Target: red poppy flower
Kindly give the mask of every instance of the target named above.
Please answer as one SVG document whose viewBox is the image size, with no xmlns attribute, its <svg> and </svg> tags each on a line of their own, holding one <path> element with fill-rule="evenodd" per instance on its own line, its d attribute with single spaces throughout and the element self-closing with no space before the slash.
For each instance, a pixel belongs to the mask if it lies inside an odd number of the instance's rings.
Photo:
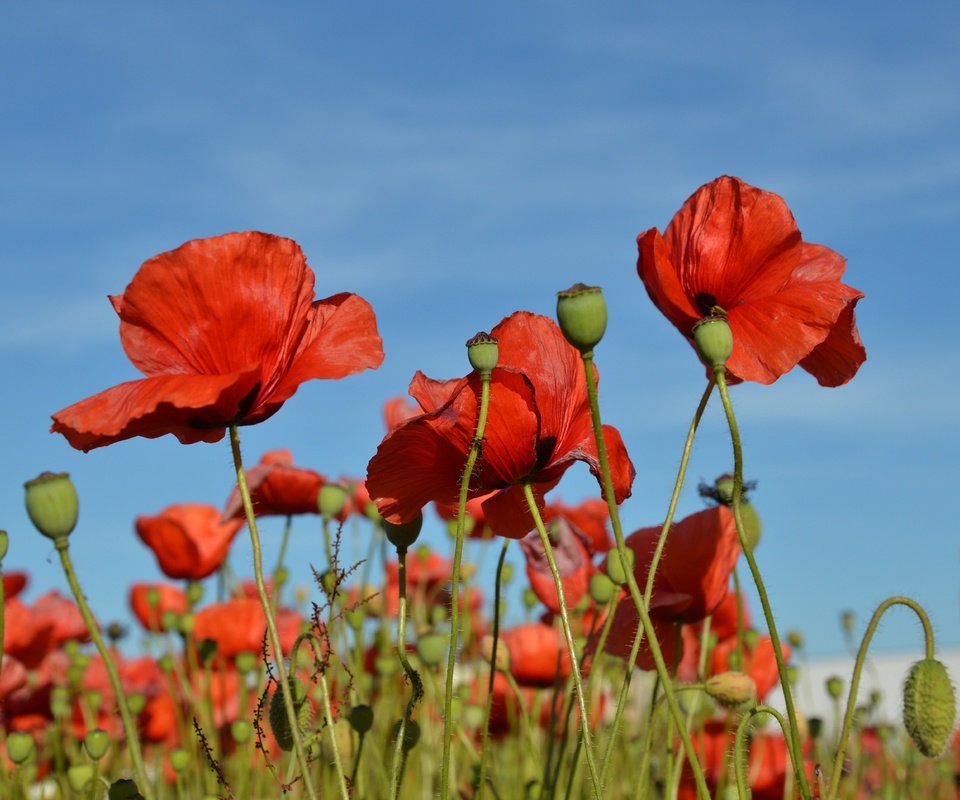
<svg viewBox="0 0 960 800">
<path fill-rule="evenodd" d="M 179 504 L 170 506 L 156 516 L 142 516 L 136 519 L 136 531 L 141 540 L 153 550 L 161 570 L 169 578 L 178 579 L 199 580 L 210 575 L 220 567 L 236 534 L 244 523 L 240 519 L 223 520 L 220 511 L 213 506 L 202 504 Z"/>
<path fill-rule="evenodd" d="M 2 578 L 4 597 L 8 600 L 14 598 L 23 591 L 29 581 L 28 576 L 25 572 L 19 571 L 4 572 Z"/>
<path fill-rule="evenodd" d="M 77 605 L 73 600 L 54 590 L 45 593 L 36 599 L 33 606 L 34 614 L 50 621 L 53 631 L 53 646 L 58 647 L 68 641 L 74 641 L 85 642 L 90 640 L 90 633 Z"/>
<path fill-rule="evenodd" d="M 651 619 L 658 630 L 658 639 L 668 663 L 675 663 L 668 655 L 677 645 L 676 623 L 687 623 L 701 620 L 715 610 L 727 594 L 730 574 L 740 553 L 735 521 L 731 510 L 724 506 L 714 506 L 703 510 L 673 524 L 657 569 L 649 610 Z M 624 658 L 629 653 L 639 620 L 635 606 L 630 602 L 622 602 L 618 605 L 606 647 L 606 651 Z M 626 544 L 635 554 L 634 573 L 639 586 L 644 588 L 652 557 L 661 530 L 658 526 L 638 530 L 627 537 Z M 638 653 L 637 665 L 645 669 L 653 668 L 652 656 L 644 645 Z"/>
<path fill-rule="evenodd" d="M 592 497 L 584 500 L 575 506 L 568 506 L 557 500 L 547 505 L 544 518 L 544 522 L 559 519 L 565 519 L 584 540 L 591 553 L 600 553 L 609 551 L 614 546 L 609 529 L 609 507 L 602 498 Z"/>
<path fill-rule="evenodd" d="M 486 499 L 495 493 L 491 493 L 471 498 L 466 502 L 464 528 L 467 537 L 480 540 L 490 540 L 495 534 L 486 522 L 483 505 Z M 434 506 L 438 514 L 447 524 L 450 534 L 455 536 L 458 507 L 458 502 L 448 503 L 435 502 Z"/>
<path fill-rule="evenodd" d="M 143 264 L 123 294 L 109 298 L 120 319 L 120 337 L 127 356 L 146 377 L 115 386 L 54 414 L 52 431 L 62 433 L 73 447 L 86 451 L 136 436 L 155 438 L 171 432 L 183 443 L 220 441 L 230 424 L 254 424 L 272 416 L 303 382 L 315 378 L 339 378 L 380 364 L 384 355 L 372 308 L 360 296 L 344 293 L 314 301 L 314 277 L 298 244 L 292 240 L 257 232 L 246 232 L 190 241 L 175 250 L 154 257 Z"/>
<path fill-rule="evenodd" d="M 167 611 L 182 614 L 187 611 L 187 598 L 185 592 L 173 585 L 166 583 L 136 583 L 131 585 L 129 595 L 129 602 L 134 615 L 143 627 L 149 631 L 158 632 L 167 630 L 163 623 L 163 617 Z M 155 596 L 156 604 L 150 604 L 151 595 Z"/>
<path fill-rule="evenodd" d="M 319 493 L 326 481 L 323 476 L 312 470 L 293 466 L 293 458 L 290 450 L 274 450 L 263 455 L 258 465 L 247 471 L 247 481 L 254 507 L 257 516 L 319 513 L 317 502 Z M 225 506 L 224 517 L 245 519 L 245 515 L 239 491 L 235 486 Z"/>
<path fill-rule="evenodd" d="M 18 599 L 12 599 L 4 604 L 5 624 L 2 644 L 4 652 L 14 657 L 29 669 L 37 667 L 51 649 L 55 648 L 54 637 L 54 620 L 47 615 L 40 614 L 24 604 Z"/>
<path fill-rule="evenodd" d="M 563 519 L 556 519 L 548 525 L 554 557 L 561 579 L 566 608 L 573 608 L 588 591 L 590 579 L 595 570 L 586 547 L 571 525 Z M 554 613 L 560 613 L 559 599 L 555 583 L 539 533 L 532 532 L 519 541 L 526 561 L 526 572 L 531 588 L 544 605 Z"/>
<path fill-rule="evenodd" d="M 489 410 L 483 438 L 483 452 L 469 489 L 472 497 L 494 492 L 482 505 L 486 521 L 497 534 L 517 539 L 534 528 L 522 486 L 529 482 L 542 512 L 544 494 L 555 486 L 574 461 L 585 461 L 596 476 L 599 471 L 582 361 L 551 319 L 520 311 L 500 323 L 490 332 L 499 341 L 499 362 L 491 377 Z M 367 486 L 383 517 L 399 524 L 413 519 L 428 502 L 455 503 L 459 492 L 459 482 L 473 439 L 480 394 L 480 378 L 474 373 L 458 381 L 431 381 L 418 372 L 409 388 L 425 413 L 411 419 L 386 436 L 368 466 Z M 634 471 L 618 431 L 605 425 L 604 432 L 618 504 L 630 495 Z"/>
<path fill-rule="evenodd" d="M 555 627 L 538 623 L 529 623 L 501 632 L 501 643 L 509 652 L 509 670 L 519 685 L 529 687 L 541 687 L 552 686 L 558 678 L 562 680 L 569 676 L 571 669 L 570 657 L 564 640 Z"/>
<path fill-rule="evenodd" d="M 781 196 L 755 188 L 733 177 L 721 177 L 695 191 L 662 233 L 652 228 L 638 236 L 638 272 L 652 301 L 692 344 L 692 327 L 718 306 L 726 313 L 734 339 L 733 351 L 726 365 L 733 378 L 769 384 L 798 364 L 815 376 L 821 385 L 836 386 L 850 381 L 866 357 L 855 323 L 854 308 L 862 293 L 839 282 L 845 268 L 845 259 L 825 246 L 804 242 L 791 213 Z"/>
</svg>

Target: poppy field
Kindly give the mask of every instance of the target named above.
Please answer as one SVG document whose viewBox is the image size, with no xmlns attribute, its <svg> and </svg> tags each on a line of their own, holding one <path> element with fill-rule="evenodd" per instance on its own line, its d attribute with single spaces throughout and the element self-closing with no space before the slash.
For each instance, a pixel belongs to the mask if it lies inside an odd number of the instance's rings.
<svg viewBox="0 0 960 800">
<path fill-rule="evenodd" d="M 284 441 L 265 454 L 242 449 L 242 430 L 281 413 L 301 385 L 315 379 L 339 380 L 380 366 L 385 356 L 374 307 L 349 291 L 316 300 L 313 271 L 295 240 L 253 230 L 196 239 L 144 261 L 122 293 L 111 297 L 124 352 L 143 377 L 105 389 L 53 413 L 51 432 L 85 453 L 137 437 L 229 446 L 232 468 L 223 475 L 225 505 L 179 503 L 135 519 L 135 533 L 156 558 L 157 580 L 129 585 L 129 602 L 145 646 L 133 654 L 116 626 L 99 624 L 70 556 L 82 501 L 68 474 L 51 469 L 25 482 L 25 507 L 39 534 L 48 538 L 72 593 L 48 592 L 29 604 L 18 597 L 32 576 L 3 569 L 0 683 L 0 798 L 170 799 L 349 798 L 697 798 L 926 798 L 960 798 L 960 745 L 953 678 L 938 658 L 933 624 L 920 603 L 893 595 L 878 606 L 860 642 L 853 674 L 823 686 L 838 711 L 834 721 L 811 716 L 795 699 L 803 634 L 779 629 L 762 572 L 762 524 L 736 413 L 736 384 L 771 384 L 797 367 L 826 389 L 853 381 L 868 356 L 854 314 L 865 293 L 845 283 L 846 259 L 826 245 L 806 242 L 784 198 L 726 175 L 697 188 L 663 230 L 651 227 L 637 236 L 636 275 L 653 305 L 689 344 L 703 368 L 703 389 L 678 452 L 673 491 L 649 526 L 624 530 L 618 509 L 636 490 L 631 447 L 603 409 L 604 337 L 618 335 L 600 287 L 582 283 L 557 290 L 555 318 L 519 309 L 468 339 L 461 375 L 430 377 L 419 371 L 383 405 L 383 437 L 362 476 L 332 479 L 298 460 Z M 896 607 L 913 615 L 922 644 L 903 689 L 901 718 L 887 720 L 856 699 L 872 638 L 884 614 Z M 725 420 L 730 455 L 699 488 L 703 509 L 681 517 L 677 504 L 707 406 Z M 291 587 L 286 552 L 292 527 L 319 531 L 309 592 Z M 568 505 L 554 492 L 577 461 L 596 479 L 594 497 Z M 243 537 L 253 549 L 249 575 L 223 568 L 233 543 Z M 265 548 L 257 524 L 268 516 L 283 520 L 282 541 Z M 447 550 L 422 543 L 424 518 L 449 530 Z M 522 612 L 500 613 L 507 590 L 523 596 Z M 354 561 L 344 545 L 346 536 L 368 554 Z M 523 575 L 506 561 L 508 551 L 522 556 Z M 0 531 L 0 568 L 9 542 Z M 783 706 L 766 704 L 778 688 Z M 497 567 L 477 569 L 480 556 Z"/>
</svg>

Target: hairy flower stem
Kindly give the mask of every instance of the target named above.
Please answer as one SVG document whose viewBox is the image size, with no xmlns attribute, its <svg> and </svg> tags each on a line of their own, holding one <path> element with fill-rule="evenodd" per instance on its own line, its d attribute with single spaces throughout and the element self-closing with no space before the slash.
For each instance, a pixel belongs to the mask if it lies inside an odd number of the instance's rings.
<svg viewBox="0 0 960 800">
<path fill-rule="evenodd" d="M 758 592 L 776 660 L 790 731 L 787 741 L 796 780 L 803 800 L 811 800 L 811 792 L 804 773 L 796 713 L 776 624 L 761 574 L 745 532 L 741 509 L 743 485 L 743 464 L 741 438 L 727 387 L 725 366 L 721 365 L 714 368 L 714 377 L 718 386 L 731 437 L 734 460 L 734 482 L 732 494 L 732 507 L 740 544 Z"/>
<path fill-rule="evenodd" d="M 63 570 L 84 622 L 101 657 L 114 693 L 124 730 L 137 784 L 145 800 L 152 800 L 154 796 L 151 783 L 146 773 L 141 751 L 137 727 L 130 711 L 115 662 L 100 633 L 99 628 L 82 592 L 72 564 L 68 549 L 68 537 L 59 537 L 54 543 L 60 558 Z"/>
<path fill-rule="evenodd" d="M 779 711 L 769 705 L 761 704 L 750 709 L 747 713 L 743 714 L 737 727 L 734 743 L 734 765 L 738 796 L 742 800 L 747 800 L 752 796 L 745 774 L 747 758 L 744 749 L 744 744 L 748 727 L 755 716 L 765 713 L 773 716 L 780 726 L 788 742 L 791 737 L 787 723 Z"/>
<path fill-rule="evenodd" d="M 701 765 L 694 749 L 689 733 L 683 723 L 683 715 L 675 696 L 669 674 L 647 610 L 647 603 L 641 595 L 633 570 L 626 568 L 625 573 L 629 592 L 634 603 L 656 667 L 671 715 L 676 725 L 694 777 L 699 799 L 709 800 L 710 796 Z M 593 368 L 593 352 L 589 351 L 581 354 L 585 370 L 587 388 L 604 494 L 609 510 L 617 548 L 622 564 L 629 565 L 629 561 L 614 490 L 603 432 Z M 694 431 L 700 417 L 695 417 Z M 628 669 L 632 670 L 634 665 L 628 662 Z M 679 489 L 675 489 L 675 494 L 679 495 Z M 705 408 L 705 398 L 701 403 Z"/>
<path fill-rule="evenodd" d="M 558 598 L 559 613 L 571 663 L 571 671 L 580 713 L 580 733 L 594 791 L 594 795 L 598 800 L 604 796 L 590 736 L 588 716 L 576 649 L 569 621 L 561 576 L 554 557 L 551 543 L 538 509 L 535 497 L 529 482 L 524 482 L 523 488 L 529 509 L 540 537 L 554 582 Z"/>
<path fill-rule="evenodd" d="M 424 694 L 423 684 L 419 674 L 412 666 L 407 658 L 406 647 L 407 585 L 406 564 L 407 548 L 398 546 L 397 550 L 399 566 L 398 576 L 399 590 L 399 605 L 397 635 L 397 655 L 406 674 L 411 683 L 412 691 L 411 697 L 400 720 L 396 735 L 392 773 L 390 798 L 395 800 L 399 795 L 401 776 L 401 765 L 405 759 L 405 750 L 403 746 L 407 724 L 417 703 Z"/>
<path fill-rule="evenodd" d="M 481 450 L 489 403 L 491 371 L 480 371 L 481 395 L 475 432 L 470 451 L 460 480 L 454 558 L 452 567 L 451 590 L 452 601 L 450 615 L 451 627 L 445 684 L 443 720 L 444 724 L 440 792 L 441 800 L 447 800 L 449 796 L 449 782 L 451 747 L 455 723 L 452 716 L 453 678 L 459 639 L 460 574 L 465 528 L 466 505 L 473 471 Z"/>
<path fill-rule="evenodd" d="M 866 661 L 866 656 L 870 643 L 883 614 L 894 605 L 905 605 L 917 615 L 924 630 L 925 648 L 925 658 L 932 660 L 935 656 L 935 644 L 933 630 L 928 616 L 922 606 L 910 598 L 902 596 L 894 596 L 885 600 L 875 611 L 865 632 L 858 651 L 852 676 L 842 728 L 837 748 L 832 772 L 830 776 L 830 791 L 825 800 L 836 800 L 843 775 L 843 762 L 853 722 L 861 674 Z"/>
<path fill-rule="evenodd" d="M 300 771 L 306 796 L 312 800 L 317 800 L 300 732 L 297 715 L 289 684 L 276 622 L 266 590 L 263 572 L 262 550 L 251 497 L 242 460 L 237 424 L 231 424 L 229 428 L 231 447 L 237 479 L 237 484 L 245 512 L 253 553 L 254 576 L 260 602 L 265 614 L 269 641 L 273 652 L 275 666 L 284 704 L 291 730 L 295 754 Z"/>
<path fill-rule="evenodd" d="M 487 747 L 489 723 L 492 712 L 500 628 L 501 578 L 504 564 L 509 545 L 510 539 L 504 537 L 496 570 L 493 615 L 492 648 L 490 659 L 490 671 L 488 681 L 488 692 L 485 705 L 481 737 L 481 744 L 478 781 L 476 799 L 482 800 L 485 788 Z"/>
</svg>

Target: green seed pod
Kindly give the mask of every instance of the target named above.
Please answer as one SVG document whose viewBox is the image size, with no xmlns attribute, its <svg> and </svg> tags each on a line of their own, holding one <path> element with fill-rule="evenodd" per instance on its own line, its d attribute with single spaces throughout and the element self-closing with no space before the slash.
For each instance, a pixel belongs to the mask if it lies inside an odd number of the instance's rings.
<svg viewBox="0 0 960 800">
<path fill-rule="evenodd" d="M 380 522 L 382 518 L 376 505 L 373 501 L 368 501 L 364 507 L 363 512 L 366 517 L 372 521 L 378 523 Z"/>
<path fill-rule="evenodd" d="M 525 609 L 532 610 L 539 603 L 539 599 L 535 592 L 532 589 L 528 588 L 523 591 L 522 599 Z"/>
<path fill-rule="evenodd" d="M 347 498 L 346 490 L 340 485 L 336 483 L 325 483 L 318 494 L 318 509 L 323 516 L 327 518 L 333 518 L 341 514 L 345 506 Z"/>
<path fill-rule="evenodd" d="M 762 523 L 754 505 L 750 501 L 742 500 L 740 506 L 741 520 L 743 524 L 743 528 L 744 538 L 751 551 L 756 549 L 762 536 Z"/>
<path fill-rule="evenodd" d="M 374 719 L 374 711 L 369 705 L 361 704 L 352 707 L 347 716 L 348 721 L 353 730 L 360 734 L 364 734 L 370 731 L 373 725 Z"/>
<path fill-rule="evenodd" d="M 177 774 L 181 774 L 189 767 L 191 759 L 190 752 L 183 748 L 176 748 L 169 753 L 169 761 L 172 768 Z"/>
<path fill-rule="evenodd" d="M 726 707 L 733 708 L 749 703 L 755 703 L 757 698 L 756 685 L 753 679 L 748 674 L 737 671 L 728 671 L 709 677 L 704 685 L 708 694 L 715 700 Z"/>
<path fill-rule="evenodd" d="M 842 678 L 838 676 L 832 676 L 827 678 L 825 685 L 827 693 L 832 699 L 836 700 L 842 697 L 844 690 L 844 682 Z"/>
<path fill-rule="evenodd" d="M 423 522 L 423 518 L 422 513 L 418 513 L 416 517 L 409 521 L 404 523 L 396 524 L 384 520 L 382 524 L 386 535 L 389 541 L 396 547 L 398 551 L 402 549 L 406 550 L 415 543 L 420 533 Z"/>
<path fill-rule="evenodd" d="M 105 730 L 97 728 L 89 731 L 85 736 L 83 742 L 84 748 L 93 760 L 98 761 L 105 755 L 110 744 L 110 739 L 108 734 Z"/>
<path fill-rule="evenodd" d="M 619 550 L 615 548 L 608 552 L 606 570 L 607 574 L 613 582 L 619 586 L 624 586 L 627 582 L 627 570 L 624 569 Z M 627 569 L 633 570 L 635 562 L 635 554 L 631 549 L 627 548 L 626 553 L 628 565 Z"/>
<path fill-rule="evenodd" d="M 122 778 L 114 782 L 110 787 L 108 791 L 108 796 L 109 800 L 143 800 L 136 783 L 131 779 Z"/>
<path fill-rule="evenodd" d="M 797 630 L 789 630 L 786 635 L 786 640 L 791 647 L 795 649 L 802 650 L 804 646 L 805 642 L 804 636 L 802 632 Z"/>
<path fill-rule="evenodd" d="M 599 606 L 608 603 L 612 598 L 617 590 L 616 586 L 606 573 L 596 572 L 591 576 L 589 584 L 589 592 L 590 596 Z"/>
<path fill-rule="evenodd" d="M 79 764 L 68 767 L 67 774 L 68 783 L 71 789 L 78 794 L 84 791 L 94 778 L 94 769 L 92 765 L 88 764 Z"/>
<path fill-rule="evenodd" d="M 466 342 L 469 362 L 473 368 L 482 375 L 489 375 L 498 363 L 498 340 L 489 334 L 481 331 Z"/>
<path fill-rule="evenodd" d="M 78 495 L 68 473 L 56 473 L 45 472 L 24 484 L 26 508 L 32 522 L 40 533 L 55 541 L 67 538 L 77 525 L 79 507 Z"/>
<path fill-rule="evenodd" d="M 30 734 L 23 732 L 11 732 L 6 739 L 6 747 L 8 756 L 13 763 L 19 766 L 27 762 L 35 754 L 36 750 L 34 740 Z"/>
<path fill-rule="evenodd" d="M 294 739 L 280 687 L 277 685 L 272 696 L 268 715 L 270 727 L 278 744 L 282 750 L 288 752 L 293 749 Z M 296 677 L 290 676 L 287 680 L 292 698 L 298 726 L 301 733 L 306 732 L 312 722 L 312 708 L 309 704 L 305 687 Z"/>
<path fill-rule="evenodd" d="M 435 632 L 431 632 L 420 636 L 417 642 L 417 652 L 423 664 L 430 666 L 435 666 L 441 663 L 445 659 L 449 637 L 445 634 Z"/>
<path fill-rule="evenodd" d="M 693 339 L 698 353 L 706 365 L 713 367 L 723 367 L 732 353 L 733 347 L 733 337 L 726 316 L 712 315 L 699 321 L 693 328 Z"/>
<path fill-rule="evenodd" d="M 956 712 L 956 700 L 955 691 L 945 666 L 937 659 L 923 659 L 913 664 L 904 686 L 903 722 L 905 727 L 920 752 L 927 757 L 934 758 L 942 753 L 953 728 Z"/>
<path fill-rule="evenodd" d="M 231 725 L 230 730 L 233 741 L 238 744 L 242 745 L 248 742 L 252 738 L 253 732 L 253 727 L 247 720 L 235 720 Z"/>
<path fill-rule="evenodd" d="M 583 353 L 589 353 L 599 343 L 605 333 L 607 322 L 607 309 L 601 288 L 578 283 L 565 290 L 557 293 L 557 317 L 560 328 L 568 342 Z"/>
</svg>

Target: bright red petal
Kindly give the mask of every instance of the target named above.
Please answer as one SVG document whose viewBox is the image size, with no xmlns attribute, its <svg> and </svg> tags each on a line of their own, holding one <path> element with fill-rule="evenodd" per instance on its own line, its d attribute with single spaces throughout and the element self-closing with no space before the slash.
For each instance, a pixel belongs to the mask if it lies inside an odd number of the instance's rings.
<svg viewBox="0 0 960 800">
<path fill-rule="evenodd" d="M 800 366 L 816 377 L 820 385 L 833 387 L 845 384 L 854 376 L 867 357 L 857 329 L 854 310 L 857 301 L 853 300 L 841 313 L 827 337 L 805 358 L 800 361 Z"/>
</svg>

